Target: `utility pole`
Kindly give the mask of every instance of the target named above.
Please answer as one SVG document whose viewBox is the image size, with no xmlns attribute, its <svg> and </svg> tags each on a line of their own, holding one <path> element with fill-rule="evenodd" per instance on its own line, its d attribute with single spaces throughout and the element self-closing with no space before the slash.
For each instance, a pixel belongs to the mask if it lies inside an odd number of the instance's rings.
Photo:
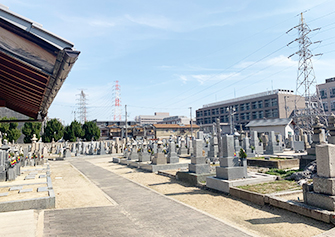
<svg viewBox="0 0 335 237">
<path fill-rule="evenodd" d="M 193 128 L 192 113 L 192 107 L 189 107 L 190 111 L 190 122 L 191 136 L 191 140 L 193 137 Z"/>
<path fill-rule="evenodd" d="M 128 140 L 127 123 L 127 105 L 125 105 L 125 131 L 126 129 L 125 133 L 126 139 L 126 144 Z"/>
</svg>

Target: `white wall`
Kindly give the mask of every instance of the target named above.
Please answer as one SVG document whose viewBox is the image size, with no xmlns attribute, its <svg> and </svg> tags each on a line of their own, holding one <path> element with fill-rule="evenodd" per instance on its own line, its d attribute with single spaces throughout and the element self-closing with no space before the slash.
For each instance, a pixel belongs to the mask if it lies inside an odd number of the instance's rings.
<svg viewBox="0 0 335 237">
<path fill-rule="evenodd" d="M 271 133 L 269 132 L 274 131 L 276 135 L 279 134 L 281 134 L 283 137 L 283 139 L 288 138 L 288 135 L 290 131 L 292 136 L 295 133 L 290 125 L 285 125 L 287 126 L 273 126 L 251 127 L 250 129 L 250 133 L 254 132 L 252 131 L 257 131 L 259 133 Z"/>
</svg>

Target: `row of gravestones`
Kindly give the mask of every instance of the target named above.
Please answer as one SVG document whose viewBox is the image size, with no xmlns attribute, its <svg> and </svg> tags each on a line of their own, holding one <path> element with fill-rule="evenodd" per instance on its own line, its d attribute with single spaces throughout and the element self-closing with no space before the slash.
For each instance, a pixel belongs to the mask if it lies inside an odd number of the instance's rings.
<svg viewBox="0 0 335 237">
<path fill-rule="evenodd" d="M 171 163 L 179 163 L 179 158 L 175 148 L 175 141 L 171 139 L 167 142 L 168 146 L 166 147 L 163 141 L 159 141 L 153 142 L 149 140 L 149 144 L 145 141 L 138 143 L 134 141 L 131 145 L 130 149 L 126 149 L 125 153 L 125 157 L 129 160 L 142 162 L 151 160 L 151 165 L 161 165 Z M 216 177 L 230 180 L 228 179 L 238 179 L 247 177 L 247 164 L 246 159 L 242 158 L 242 159 L 237 156 L 235 150 L 235 141 L 233 136 L 227 135 L 221 136 L 220 145 L 221 155 L 219 159 L 220 161 L 220 166 L 216 168 Z M 189 165 L 189 173 L 206 174 L 210 173 L 210 164 L 206 160 L 205 154 L 203 149 L 205 141 L 198 135 L 197 138 L 192 140 L 192 149 L 191 162 Z M 169 148 L 167 154 L 163 152 L 165 148 Z M 148 152 L 152 149 L 154 150 L 153 154 Z"/>
<path fill-rule="evenodd" d="M 16 146 L 11 146 L 7 144 L 7 140 L 5 140 L 0 148 L 0 182 L 6 181 L 10 181 L 15 180 L 16 176 L 20 176 L 21 167 L 27 166 L 44 165 L 44 159 L 40 152 L 38 153 L 34 153 L 28 152 L 28 149 L 22 149 L 21 146 L 19 150 Z"/>
</svg>

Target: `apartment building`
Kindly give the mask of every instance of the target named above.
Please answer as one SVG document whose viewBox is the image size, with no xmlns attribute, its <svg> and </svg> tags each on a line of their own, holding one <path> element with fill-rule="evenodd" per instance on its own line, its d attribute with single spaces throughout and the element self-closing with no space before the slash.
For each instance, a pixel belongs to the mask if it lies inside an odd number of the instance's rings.
<svg viewBox="0 0 335 237">
<path fill-rule="evenodd" d="M 204 105 L 196 111 L 196 123 L 199 125 L 204 125 L 214 123 L 218 117 L 221 123 L 230 123 L 230 120 L 237 129 L 242 124 L 243 129 L 245 129 L 245 125 L 251 121 L 266 118 L 289 118 L 295 107 L 296 96 L 297 98 L 297 108 L 305 108 L 305 101 L 303 97 L 294 94 L 292 90 L 277 89 L 241 97 L 218 102 Z"/>
<path fill-rule="evenodd" d="M 335 77 L 324 80 L 326 82 L 322 84 L 318 84 L 317 87 L 318 88 L 325 112 L 330 115 L 331 113 L 335 111 Z"/>
</svg>

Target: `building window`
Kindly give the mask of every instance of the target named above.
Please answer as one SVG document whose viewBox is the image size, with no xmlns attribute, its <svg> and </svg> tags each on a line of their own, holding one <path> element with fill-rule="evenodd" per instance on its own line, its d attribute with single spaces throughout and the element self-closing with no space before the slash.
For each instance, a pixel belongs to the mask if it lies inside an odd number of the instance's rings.
<svg viewBox="0 0 335 237">
<path fill-rule="evenodd" d="M 323 102 L 324 111 L 327 112 L 328 110 L 328 103 L 327 102 Z"/>
<path fill-rule="evenodd" d="M 245 106 L 245 110 L 250 110 L 250 103 L 246 103 Z"/>
<path fill-rule="evenodd" d="M 252 119 L 257 119 L 257 112 L 255 111 L 253 112 L 252 113 Z"/>
<path fill-rule="evenodd" d="M 245 120 L 250 120 L 250 113 L 248 112 L 249 113 L 245 113 Z"/>
<path fill-rule="evenodd" d="M 269 100 L 264 100 L 264 107 L 269 107 L 270 105 L 270 100 L 268 99 Z"/>
<path fill-rule="evenodd" d="M 243 120 L 245 120 L 245 114 L 243 113 L 240 114 L 240 119 Z"/>
<path fill-rule="evenodd" d="M 272 106 L 277 106 L 278 104 L 277 98 L 274 98 L 271 100 Z"/>
<path fill-rule="evenodd" d="M 204 118 L 204 124 L 210 124 L 210 118 L 206 117 L 208 118 Z"/>
<path fill-rule="evenodd" d="M 273 109 L 272 112 L 272 114 L 274 118 L 278 118 L 279 117 L 278 113 L 278 109 Z"/>
<path fill-rule="evenodd" d="M 265 110 L 265 117 L 267 118 L 271 118 L 272 116 L 272 111 L 270 110 Z"/>
<path fill-rule="evenodd" d="M 244 111 L 245 109 L 245 104 L 240 104 L 240 111 Z"/>
<path fill-rule="evenodd" d="M 252 109 L 257 109 L 257 102 L 252 102 Z"/>
<path fill-rule="evenodd" d="M 327 93 L 326 89 L 321 89 L 320 91 L 321 99 L 323 99 L 327 98 Z"/>
<path fill-rule="evenodd" d="M 234 111 L 239 111 L 239 106 L 238 105 L 234 105 L 233 107 Z"/>
<path fill-rule="evenodd" d="M 225 107 L 221 107 L 220 109 L 220 113 L 223 114 L 225 113 Z"/>
<path fill-rule="evenodd" d="M 331 110 L 334 111 L 335 111 L 335 100 L 331 101 Z"/>
<path fill-rule="evenodd" d="M 219 114 L 219 108 L 214 108 L 216 109 L 212 109 L 212 115 L 216 115 Z"/>
<path fill-rule="evenodd" d="M 234 121 L 239 121 L 239 114 L 234 114 Z"/>
<path fill-rule="evenodd" d="M 258 108 L 263 108 L 263 101 L 261 100 L 262 101 L 258 101 Z"/>
<path fill-rule="evenodd" d="M 263 111 L 258 111 L 258 118 L 261 119 L 264 117 Z"/>
<path fill-rule="evenodd" d="M 334 98 L 335 96 L 335 87 L 333 87 L 329 89 L 331 99 L 332 98 Z"/>
</svg>

